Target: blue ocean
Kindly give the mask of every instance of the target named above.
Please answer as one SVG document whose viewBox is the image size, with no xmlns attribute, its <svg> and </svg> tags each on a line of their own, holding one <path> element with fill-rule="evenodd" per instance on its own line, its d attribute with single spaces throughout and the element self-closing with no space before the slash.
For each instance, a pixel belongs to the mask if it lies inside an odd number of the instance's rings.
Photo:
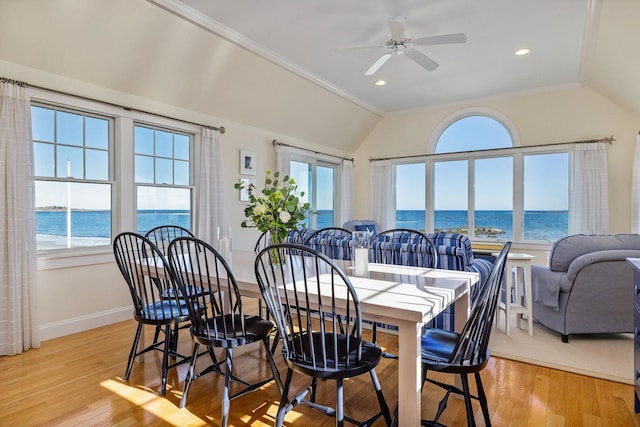
<svg viewBox="0 0 640 427">
<path fill-rule="evenodd" d="M 525 240 L 555 240 L 568 234 L 568 211 L 526 211 L 524 218 Z M 87 211 L 71 211 L 71 227 L 73 237 L 111 239 L 111 211 Z M 158 225 L 171 224 L 191 228 L 191 216 L 189 211 L 142 210 L 137 213 L 138 232 L 143 233 Z M 494 237 L 508 239 L 513 238 L 512 211 L 477 211 L 475 219 L 476 227 L 491 229 L 497 233 Z M 36 211 L 37 234 L 60 237 L 66 236 L 66 211 Z M 439 231 L 466 228 L 467 220 L 467 211 L 435 211 L 435 228 Z M 425 212 L 420 210 L 405 210 L 397 212 L 397 227 L 423 230 L 425 226 Z M 332 211 L 318 211 L 316 218 L 317 228 L 333 226 L 334 216 Z"/>
</svg>

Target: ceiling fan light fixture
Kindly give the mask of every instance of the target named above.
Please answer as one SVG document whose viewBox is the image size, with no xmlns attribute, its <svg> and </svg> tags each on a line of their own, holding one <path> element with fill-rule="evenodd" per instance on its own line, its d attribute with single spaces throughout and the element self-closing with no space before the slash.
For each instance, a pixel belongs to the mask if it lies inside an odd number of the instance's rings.
<svg viewBox="0 0 640 427">
<path fill-rule="evenodd" d="M 515 53 L 516 56 L 521 56 L 526 55 L 530 53 L 530 49 L 526 48 L 520 48 L 522 49 L 518 49 Z"/>
</svg>

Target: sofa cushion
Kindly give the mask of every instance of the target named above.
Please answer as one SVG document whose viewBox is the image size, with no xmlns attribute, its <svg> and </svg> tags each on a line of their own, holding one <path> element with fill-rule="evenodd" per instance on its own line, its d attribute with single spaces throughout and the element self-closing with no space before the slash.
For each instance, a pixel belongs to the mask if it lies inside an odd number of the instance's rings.
<svg viewBox="0 0 640 427">
<path fill-rule="evenodd" d="M 355 231 L 366 231 L 372 233 L 372 235 L 375 235 L 379 233 L 375 224 L 358 224 L 356 225 L 355 226 Z"/>
<path fill-rule="evenodd" d="M 551 271 L 555 271 L 566 272 L 574 259 L 582 255 L 596 251 L 607 250 L 629 250 L 640 249 L 640 235 L 636 234 L 600 235 L 591 235 L 579 234 L 564 237 L 555 242 L 551 250 L 549 257 L 549 266 Z"/>
</svg>

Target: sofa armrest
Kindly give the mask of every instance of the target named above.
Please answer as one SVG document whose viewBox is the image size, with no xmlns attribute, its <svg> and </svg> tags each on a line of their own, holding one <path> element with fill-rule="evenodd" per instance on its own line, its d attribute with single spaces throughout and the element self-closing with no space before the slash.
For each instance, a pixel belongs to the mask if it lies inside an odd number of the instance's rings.
<svg viewBox="0 0 640 427">
<path fill-rule="evenodd" d="M 567 278 L 572 284 L 582 269 L 588 265 L 602 262 L 619 261 L 623 261 L 628 257 L 640 257 L 640 250 L 603 250 L 601 251 L 596 251 L 582 255 L 574 259 L 570 264 L 567 273 Z"/>
<path fill-rule="evenodd" d="M 557 310 L 559 309 L 559 303 L 560 285 L 565 274 L 564 272 L 560 272 L 552 271 L 547 267 L 536 265 L 531 265 L 532 295 L 533 302 L 538 303 L 550 308 Z"/>
</svg>

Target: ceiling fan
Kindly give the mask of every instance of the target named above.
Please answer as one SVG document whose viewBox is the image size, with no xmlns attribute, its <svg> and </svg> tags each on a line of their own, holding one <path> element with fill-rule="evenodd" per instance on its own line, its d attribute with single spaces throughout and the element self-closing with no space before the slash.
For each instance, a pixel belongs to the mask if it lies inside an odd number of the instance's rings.
<svg viewBox="0 0 640 427">
<path fill-rule="evenodd" d="M 414 39 L 407 36 L 405 32 L 405 25 L 406 17 L 402 16 L 397 16 L 388 21 L 391 37 L 384 45 L 366 46 L 343 48 L 341 50 L 363 49 L 374 48 L 384 48 L 389 51 L 384 54 L 369 68 L 364 73 L 365 76 L 370 76 L 376 73 L 394 54 L 399 55 L 404 55 L 428 71 L 433 71 L 440 65 L 432 59 L 415 48 L 417 46 L 425 46 L 445 44 L 465 43 L 468 37 L 463 33 L 456 33 L 422 37 Z"/>
</svg>

